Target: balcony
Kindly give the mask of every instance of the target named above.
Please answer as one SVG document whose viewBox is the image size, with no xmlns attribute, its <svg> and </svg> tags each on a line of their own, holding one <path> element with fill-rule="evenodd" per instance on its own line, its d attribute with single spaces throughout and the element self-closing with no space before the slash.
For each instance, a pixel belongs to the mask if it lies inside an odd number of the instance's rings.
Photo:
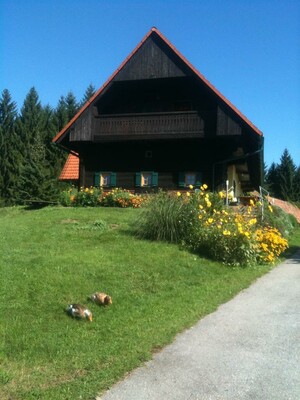
<svg viewBox="0 0 300 400">
<path fill-rule="evenodd" d="M 129 114 L 107 115 L 96 116 L 93 122 L 93 137 L 94 141 L 120 140 L 143 139 L 186 138 L 203 137 L 204 133 L 204 122 L 197 112 L 191 111 L 185 112 L 152 113 L 142 114 Z"/>
</svg>

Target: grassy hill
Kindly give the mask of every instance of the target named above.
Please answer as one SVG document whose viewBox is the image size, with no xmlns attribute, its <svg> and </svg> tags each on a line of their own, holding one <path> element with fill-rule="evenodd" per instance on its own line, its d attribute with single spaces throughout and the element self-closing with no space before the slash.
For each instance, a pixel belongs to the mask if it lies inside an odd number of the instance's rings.
<svg viewBox="0 0 300 400">
<path fill-rule="evenodd" d="M 230 268 L 194 255 L 171 244 L 139 240 L 132 234 L 132 226 L 138 220 L 140 209 L 79 208 L 48 207 L 40 210 L 27 210 L 23 208 L 0 208 L 0 270 L 1 274 L 0 293 L 0 336 L 0 400 L 31 399 L 90 399 L 107 388 L 131 370 L 150 358 L 152 353 L 171 341 L 175 335 L 218 307 L 267 271 L 271 267 Z M 66 305 L 73 302 L 79 302 L 87 305 L 93 313 L 93 322 L 73 320 L 65 312 Z M 96 291 L 105 291 L 113 297 L 113 304 L 105 309 L 88 302 L 87 296 Z"/>
</svg>

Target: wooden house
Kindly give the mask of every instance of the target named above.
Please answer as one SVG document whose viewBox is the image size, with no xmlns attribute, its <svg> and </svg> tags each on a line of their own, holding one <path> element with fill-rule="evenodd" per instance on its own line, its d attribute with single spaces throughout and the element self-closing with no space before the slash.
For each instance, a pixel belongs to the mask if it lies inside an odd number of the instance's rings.
<svg viewBox="0 0 300 400">
<path fill-rule="evenodd" d="M 235 196 L 257 188 L 262 184 L 263 158 L 263 136 L 261 131 L 256 127 L 209 82 L 203 75 L 198 72 L 156 28 L 152 28 L 134 50 L 108 80 L 82 108 L 77 114 L 56 136 L 53 141 L 70 152 L 79 156 L 79 186 L 88 186 L 99 185 L 107 189 L 117 186 L 139 192 L 159 188 L 170 190 L 183 189 L 191 184 L 196 187 L 206 183 L 212 191 L 224 188 L 227 179 Z"/>
</svg>

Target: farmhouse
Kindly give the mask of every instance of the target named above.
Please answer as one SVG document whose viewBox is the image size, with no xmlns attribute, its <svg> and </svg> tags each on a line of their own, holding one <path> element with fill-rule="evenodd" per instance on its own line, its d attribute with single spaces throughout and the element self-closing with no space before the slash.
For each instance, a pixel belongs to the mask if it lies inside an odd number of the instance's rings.
<svg viewBox="0 0 300 400">
<path fill-rule="evenodd" d="M 79 186 L 88 186 L 99 185 L 107 189 L 117 186 L 138 192 L 161 188 L 171 190 L 183 189 L 191 184 L 197 187 L 204 183 L 214 190 L 223 189 L 227 179 L 236 196 L 257 188 L 262 184 L 263 159 L 263 134 L 201 74 L 190 64 L 157 28 L 152 28 L 132 52 L 112 75 L 66 126 L 57 134 L 53 141 L 67 150 L 72 155 L 68 162 L 74 166 L 74 156 L 79 158 L 78 177 L 73 169 L 71 176 L 78 181 Z M 66 164 L 63 175 L 66 180 L 70 173 Z"/>
</svg>

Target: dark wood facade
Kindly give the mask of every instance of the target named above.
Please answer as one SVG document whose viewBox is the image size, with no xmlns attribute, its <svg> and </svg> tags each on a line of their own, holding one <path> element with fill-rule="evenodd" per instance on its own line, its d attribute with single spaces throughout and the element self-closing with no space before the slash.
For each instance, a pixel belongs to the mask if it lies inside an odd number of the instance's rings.
<svg viewBox="0 0 300 400">
<path fill-rule="evenodd" d="M 182 176 L 186 174 L 188 180 L 194 179 L 197 184 L 206 183 L 212 188 L 217 189 L 223 187 L 228 176 L 228 167 L 234 167 L 235 175 L 241 190 L 247 191 L 257 188 L 261 184 L 263 165 L 263 137 L 260 131 L 249 121 L 197 71 L 180 54 L 157 29 L 153 28 L 113 75 L 62 131 L 54 138 L 55 142 L 80 155 L 80 186 L 90 186 L 95 184 L 95 177 L 104 176 L 112 172 L 113 180 L 98 181 L 110 186 L 115 186 L 139 191 L 155 187 L 174 189 L 184 186 Z M 141 172 L 145 172 L 145 187 L 136 179 Z M 154 180 L 146 175 L 151 172 L 156 174 Z"/>
</svg>

